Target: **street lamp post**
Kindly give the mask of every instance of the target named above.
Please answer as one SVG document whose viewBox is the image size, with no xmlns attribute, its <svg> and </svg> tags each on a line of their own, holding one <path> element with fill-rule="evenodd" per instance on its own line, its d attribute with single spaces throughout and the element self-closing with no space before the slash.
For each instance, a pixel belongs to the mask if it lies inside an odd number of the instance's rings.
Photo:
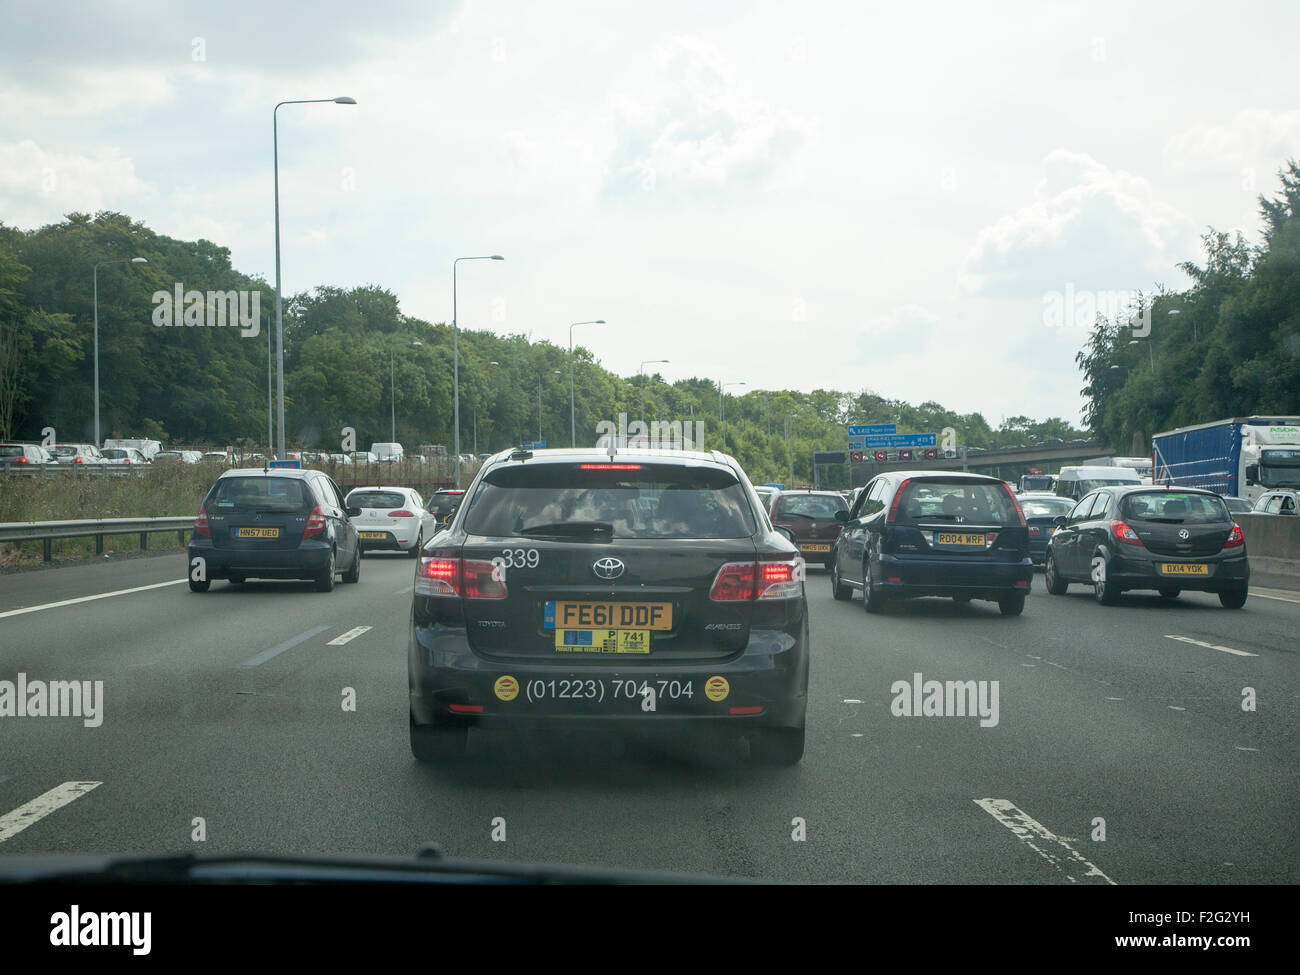
<svg viewBox="0 0 1300 975">
<path fill-rule="evenodd" d="M 1153 347 L 1148 342 L 1150 357 L 1150 362 L 1152 374 L 1154 377 L 1154 354 Z M 1130 339 L 1128 343 L 1131 346 L 1140 344 L 1138 339 Z"/>
<path fill-rule="evenodd" d="M 392 442 L 396 442 L 395 427 L 395 407 L 396 395 L 395 386 L 394 349 L 390 347 L 390 378 L 391 400 L 391 431 L 390 436 Z M 421 341 L 413 341 L 408 343 L 408 347 L 422 347 Z"/>
<path fill-rule="evenodd" d="M 719 381 L 720 417 L 722 428 L 722 448 L 725 453 L 726 446 L 725 431 L 726 433 L 725 416 L 724 389 L 726 386 L 741 385 L 746 385 L 747 383 L 742 381 L 723 384 Z"/>
<path fill-rule="evenodd" d="M 276 287 L 277 398 L 277 436 L 276 456 L 281 459 L 285 458 L 284 355 L 282 321 L 281 262 L 278 178 L 278 109 L 281 105 L 331 102 L 339 104 L 356 105 L 355 99 L 348 96 L 340 96 L 335 98 L 292 100 L 278 102 L 273 111 L 273 155 Z"/>
<path fill-rule="evenodd" d="M 641 419 L 644 426 L 645 421 L 645 384 L 644 365 L 658 363 L 670 363 L 666 358 L 659 360 L 648 360 L 642 361 L 640 365 L 641 383 Z"/>
<path fill-rule="evenodd" d="M 145 258 L 137 258 L 108 260 L 96 263 L 93 268 L 93 307 L 94 329 L 94 408 L 93 421 L 95 445 L 97 449 L 103 445 L 100 436 L 99 355 L 98 346 L 97 276 L 99 266 L 122 263 L 143 264 L 148 263 Z"/>
<path fill-rule="evenodd" d="M 605 320 L 588 321 L 573 323 L 569 326 L 569 365 L 571 396 L 571 446 L 576 448 L 576 410 L 575 405 L 576 401 L 575 394 L 573 364 L 573 328 L 580 325 L 599 324 L 605 324 Z"/>
<path fill-rule="evenodd" d="M 456 467 L 455 486 L 460 489 L 461 466 L 460 451 L 458 360 L 458 321 L 457 298 L 457 280 L 456 273 L 458 263 L 463 260 L 488 260 L 503 261 L 504 257 L 500 255 L 489 255 L 485 256 L 470 256 L 456 258 L 453 262 L 453 362 L 454 384 L 454 446 L 456 457 Z"/>
</svg>

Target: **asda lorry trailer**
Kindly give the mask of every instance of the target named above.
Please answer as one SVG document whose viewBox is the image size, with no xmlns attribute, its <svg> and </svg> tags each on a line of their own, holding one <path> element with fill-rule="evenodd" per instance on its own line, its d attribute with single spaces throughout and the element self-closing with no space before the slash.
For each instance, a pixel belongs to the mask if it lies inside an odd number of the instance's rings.
<svg viewBox="0 0 1300 975">
<path fill-rule="evenodd" d="M 1185 427 L 1155 435 L 1152 439 L 1153 480 L 1156 485 L 1168 483 L 1209 489 L 1223 495 L 1240 497 L 1253 501 L 1267 491 L 1279 488 L 1300 488 L 1300 416 L 1251 416 Z"/>
</svg>

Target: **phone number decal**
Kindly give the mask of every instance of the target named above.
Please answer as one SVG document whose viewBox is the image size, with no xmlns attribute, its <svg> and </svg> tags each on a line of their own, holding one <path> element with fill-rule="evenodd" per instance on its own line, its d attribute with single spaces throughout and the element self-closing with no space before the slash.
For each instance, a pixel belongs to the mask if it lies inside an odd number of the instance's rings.
<svg viewBox="0 0 1300 975">
<path fill-rule="evenodd" d="M 585 679 L 569 678 L 565 679 L 533 679 L 525 682 L 524 687 L 526 698 L 529 702 L 552 700 L 593 700 L 599 703 L 603 702 L 607 693 L 615 700 L 640 700 L 651 694 L 660 699 L 676 700 L 683 699 L 694 699 L 693 680 L 661 679 L 654 680 L 636 679 Z"/>
</svg>

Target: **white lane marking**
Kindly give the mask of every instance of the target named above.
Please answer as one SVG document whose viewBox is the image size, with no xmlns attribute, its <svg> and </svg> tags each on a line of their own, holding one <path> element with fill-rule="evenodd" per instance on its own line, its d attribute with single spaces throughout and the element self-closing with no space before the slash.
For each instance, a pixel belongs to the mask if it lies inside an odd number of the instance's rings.
<svg viewBox="0 0 1300 975">
<path fill-rule="evenodd" d="M 1169 710 L 1182 711 L 1186 711 L 1186 708 L 1177 706 L 1167 706 Z"/>
<path fill-rule="evenodd" d="M 336 638 L 328 642 L 327 645 L 338 646 L 344 645 L 353 639 L 370 630 L 372 626 L 358 626 L 348 631 Z"/>
<path fill-rule="evenodd" d="M 1106 697 L 1105 700 L 1110 701 L 1114 701 L 1116 702 L 1124 700 L 1118 697 Z"/>
<path fill-rule="evenodd" d="M 0 618 L 15 616 L 106 598 L 156 589 L 164 587 L 186 583 L 188 579 L 181 579 L 161 583 L 102 593 L 0 612 Z"/>
<path fill-rule="evenodd" d="M 1114 881 L 1065 842 L 1007 800 L 997 799 L 979 799 L 974 802 L 1065 875 L 1073 884 L 1080 881 L 1070 870 L 1081 874 L 1082 879 L 1098 878 L 1108 884 L 1117 885 Z"/>
<path fill-rule="evenodd" d="M 1289 597 L 1273 595 L 1262 593 L 1255 590 L 1250 590 L 1250 596 L 1256 598 L 1263 598 L 1300 604 L 1300 599 Z"/>
<path fill-rule="evenodd" d="M 862 704 L 863 701 L 856 699 L 843 699 L 842 703 L 849 704 Z"/>
<path fill-rule="evenodd" d="M 413 592 L 414 586 L 412 585 L 400 590 L 393 593 L 395 595 L 404 595 Z"/>
<path fill-rule="evenodd" d="M 851 733 L 851 737 L 864 737 L 864 733 Z"/>
<path fill-rule="evenodd" d="M 258 666 L 268 661 L 281 653 L 330 628 L 329 626 L 322 625 L 304 632 L 274 647 L 270 648 L 239 664 L 239 668 L 250 668 Z"/>
<path fill-rule="evenodd" d="M 1253 653 L 1194 639 L 1188 637 L 1176 635 L 1166 635 L 1167 638 L 1220 651 L 1231 654 L 1248 657 L 1256 657 L 1258 654 Z"/>
<path fill-rule="evenodd" d="M 61 784 L 12 811 L 0 817 L 0 842 L 4 842 L 41 819 L 90 791 L 102 783 L 98 781 L 70 781 Z"/>
<path fill-rule="evenodd" d="M 1258 752 L 1260 749 L 1250 747 L 1240 746 L 1236 746 L 1237 750 L 1248 752 Z"/>
</svg>

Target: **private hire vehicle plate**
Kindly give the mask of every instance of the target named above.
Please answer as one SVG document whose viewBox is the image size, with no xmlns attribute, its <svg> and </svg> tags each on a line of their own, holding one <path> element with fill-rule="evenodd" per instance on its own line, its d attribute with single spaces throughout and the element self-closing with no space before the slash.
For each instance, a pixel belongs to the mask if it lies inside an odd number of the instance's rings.
<svg viewBox="0 0 1300 975">
<path fill-rule="evenodd" d="M 277 527 L 239 527 L 234 530 L 237 538 L 280 538 L 280 529 Z"/>
<path fill-rule="evenodd" d="M 803 551 L 819 553 L 827 553 L 831 551 L 831 545 L 828 543 L 808 543 L 800 545 L 800 550 Z"/>
<path fill-rule="evenodd" d="M 1161 563 L 1161 573 L 1165 575 L 1209 575 L 1209 568 L 1208 564 L 1179 564 Z"/>
<path fill-rule="evenodd" d="M 383 532 L 369 531 L 363 531 L 358 533 L 360 538 L 365 539 L 383 539 L 387 537 L 387 533 Z"/>
<path fill-rule="evenodd" d="M 947 533 L 943 532 L 933 532 L 933 544 L 939 545 L 976 546 L 983 547 L 986 543 L 986 534 Z"/>
<path fill-rule="evenodd" d="M 599 653 L 606 654 L 648 654 L 650 650 L 650 630 L 625 630 L 615 629 L 579 630 L 559 628 L 555 630 L 555 652 Z"/>
<path fill-rule="evenodd" d="M 548 601 L 544 605 L 544 625 L 546 629 L 621 630 L 640 630 L 669 631 L 673 629 L 672 602 Z"/>
</svg>

